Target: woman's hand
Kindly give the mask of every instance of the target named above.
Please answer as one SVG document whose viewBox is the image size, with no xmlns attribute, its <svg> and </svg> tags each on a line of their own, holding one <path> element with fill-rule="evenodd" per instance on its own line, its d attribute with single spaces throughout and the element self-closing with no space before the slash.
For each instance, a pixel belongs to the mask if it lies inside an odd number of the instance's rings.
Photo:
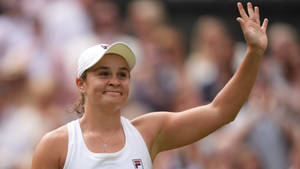
<svg viewBox="0 0 300 169">
<path fill-rule="evenodd" d="M 238 2 L 237 4 L 240 15 L 241 16 L 237 18 L 237 20 L 240 24 L 246 41 L 250 49 L 256 50 L 263 53 L 266 50 L 268 41 L 266 33 L 266 31 L 268 23 L 268 19 L 265 18 L 262 25 L 261 26 L 260 19 L 259 9 L 256 5 L 253 10 L 253 5 L 249 2 L 247 3 L 248 15 L 245 11 L 241 2 Z"/>
</svg>

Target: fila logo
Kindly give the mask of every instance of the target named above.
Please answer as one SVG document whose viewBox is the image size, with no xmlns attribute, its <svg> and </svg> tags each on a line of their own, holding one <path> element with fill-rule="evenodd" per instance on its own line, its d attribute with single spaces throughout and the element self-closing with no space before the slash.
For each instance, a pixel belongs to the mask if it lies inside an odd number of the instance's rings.
<svg viewBox="0 0 300 169">
<path fill-rule="evenodd" d="M 140 159 L 133 159 L 132 162 L 133 160 L 134 169 L 144 169 L 143 166 L 142 160 Z"/>
<path fill-rule="evenodd" d="M 109 45 L 105 44 L 101 44 L 101 46 L 103 49 L 107 49 Z"/>
</svg>

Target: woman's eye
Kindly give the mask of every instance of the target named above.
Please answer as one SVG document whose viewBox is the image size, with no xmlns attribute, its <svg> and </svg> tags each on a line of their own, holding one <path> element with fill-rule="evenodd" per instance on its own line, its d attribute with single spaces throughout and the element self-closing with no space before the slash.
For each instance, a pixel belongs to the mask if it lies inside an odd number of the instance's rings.
<svg viewBox="0 0 300 169">
<path fill-rule="evenodd" d="M 118 74 L 120 75 L 119 76 L 122 78 L 126 78 L 127 77 L 127 73 L 122 72 Z"/>
<path fill-rule="evenodd" d="M 102 76 L 108 76 L 109 74 L 109 72 L 100 72 L 99 75 Z"/>
</svg>

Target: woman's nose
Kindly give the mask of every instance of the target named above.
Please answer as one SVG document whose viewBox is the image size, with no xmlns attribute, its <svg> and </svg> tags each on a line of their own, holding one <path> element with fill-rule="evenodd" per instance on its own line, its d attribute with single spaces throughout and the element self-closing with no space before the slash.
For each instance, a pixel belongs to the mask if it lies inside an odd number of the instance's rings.
<svg viewBox="0 0 300 169">
<path fill-rule="evenodd" d="M 117 86 L 120 85 L 120 81 L 117 76 L 112 76 L 109 81 L 109 85 Z"/>
</svg>

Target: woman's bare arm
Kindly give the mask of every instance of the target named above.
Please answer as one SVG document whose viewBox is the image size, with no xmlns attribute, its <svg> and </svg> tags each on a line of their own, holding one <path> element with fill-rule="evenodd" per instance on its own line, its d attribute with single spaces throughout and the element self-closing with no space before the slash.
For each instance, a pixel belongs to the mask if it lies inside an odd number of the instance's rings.
<svg viewBox="0 0 300 169">
<path fill-rule="evenodd" d="M 245 38 L 248 45 L 248 49 L 244 59 L 237 71 L 231 79 L 217 95 L 214 100 L 210 104 L 190 109 L 182 112 L 176 113 L 161 112 L 159 113 L 151 113 L 133 120 L 133 123 L 141 132 L 146 141 L 153 160 L 155 156 L 156 154 L 162 151 L 171 149 L 190 144 L 204 137 L 224 125 L 234 120 L 240 109 L 246 101 L 255 82 L 263 56 L 267 46 L 267 39 L 266 32 L 268 21 L 266 18 L 261 26 L 258 6 L 253 8 L 251 3 L 247 3 L 248 9 L 248 16 L 246 13 L 241 3 L 238 3 L 239 12 L 241 16 L 236 19 L 240 24 Z"/>
<path fill-rule="evenodd" d="M 46 134 L 41 140 L 37 146 L 32 160 L 32 169 L 61 169 L 63 168 L 67 152 L 68 146 L 68 137 L 67 128 L 68 127 L 64 126 L 62 127 L 57 129 L 51 132 Z"/>
</svg>

